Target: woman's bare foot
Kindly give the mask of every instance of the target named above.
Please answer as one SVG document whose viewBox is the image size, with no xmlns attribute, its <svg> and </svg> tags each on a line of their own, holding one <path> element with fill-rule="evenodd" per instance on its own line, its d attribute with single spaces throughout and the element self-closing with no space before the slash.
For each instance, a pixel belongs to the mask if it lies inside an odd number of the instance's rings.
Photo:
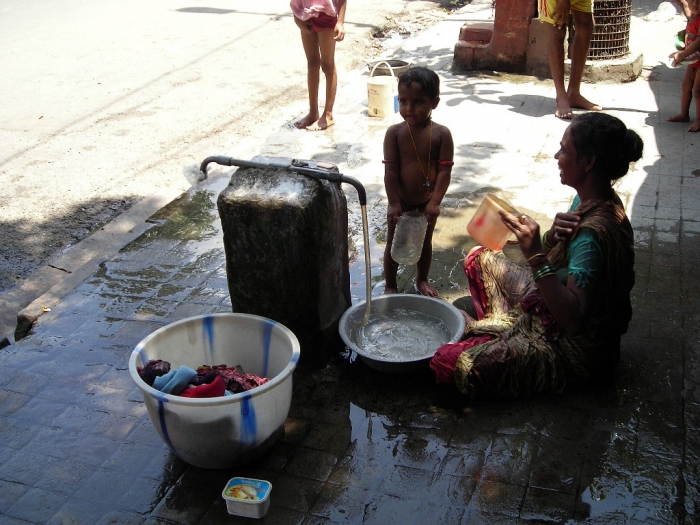
<svg viewBox="0 0 700 525">
<path fill-rule="evenodd" d="M 569 94 L 568 99 L 569 103 L 572 108 L 583 109 L 589 111 L 602 111 L 602 107 L 588 100 L 580 94 Z"/>
<path fill-rule="evenodd" d="M 700 120 L 695 120 L 688 129 L 689 132 L 696 132 L 700 131 Z"/>
<path fill-rule="evenodd" d="M 307 131 L 321 131 L 326 129 L 333 125 L 334 125 L 334 119 L 330 116 L 324 115 L 315 122 L 310 125 L 309 124 L 306 128 Z"/>
<path fill-rule="evenodd" d="M 318 120 L 318 113 L 310 113 L 293 124 L 298 129 L 306 129 L 311 125 Z"/>
<path fill-rule="evenodd" d="M 439 293 L 437 289 L 431 285 L 428 281 L 421 281 L 416 283 L 415 287 L 419 294 L 430 297 L 439 297 Z"/>
<path fill-rule="evenodd" d="M 690 120 L 689 115 L 687 114 L 678 114 L 667 118 L 668 123 L 669 122 L 689 122 Z"/>
</svg>

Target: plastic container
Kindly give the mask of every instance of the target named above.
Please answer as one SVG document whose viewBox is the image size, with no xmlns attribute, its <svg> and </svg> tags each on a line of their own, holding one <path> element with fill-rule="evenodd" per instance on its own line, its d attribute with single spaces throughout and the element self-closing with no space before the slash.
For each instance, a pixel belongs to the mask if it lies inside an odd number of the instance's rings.
<svg viewBox="0 0 700 525">
<path fill-rule="evenodd" d="M 192 317 L 164 326 L 142 340 L 132 352 L 129 362 L 129 370 L 133 380 L 142 393 L 147 410 L 155 429 L 174 454 L 189 464 L 202 468 L 221 469 L 251 461 L 269 449 L 282 432 L 292 399 L 292 375 L 300 356 L 299 342 L 294 334 L 286 327 L 270 319 L 235 312 Z M 138 375 L 137 366 L 143 366 L 149 359 L 162 359 L 170 362 L 172 367 L 186 365 L 194 369 L 202 365 L 216 365 L 241 366 L 244 372 L 270 378 L 267 383 L 245 392 L 228 396 L 197 399 L 163 393 L 147 385 Z"/>
<path fill-rule="evenodd" d="M 222 492 L 222 496 L 226 502 L 228 513 L 233 515 L 256 518 L 263 518 L 269 509 L 272 486 L 268 481 L 249 478 L 235 477 L 231 478 Z"/>
<path fill-rule="evenodd" d="M 416 264 L 420 258 L 425 239 L 427 228 L 427 219 L 424 213 L 415 211 L 413 212 L 406 212 L 401 215 L 395 229 L 391 250 L 391 256 L 394 261 L 400 264 L 409 265 Z"/>
<path fill-rule="evenodd" d="M 370 71 L 372 71 L 376 66 L 375 76 L 390 76 L 393 74 L 398 78 L 412 67 L 412 63 L 402 60 L 389 59 L 391 60 L 387 60 L 369 63 L 367 64 Z"/>
<path fill-rule="evenodd" d="M 481 245 L 493 250 L 501 250 L 507 242 L 511 232 L 503 222 L 498 212 L 502 210 L 512 214 L 519 215 L 518 211 L 508 203 L 492 194 L 487 194 L 469 223 L 467 227 L 468 233 Z"/>
<path fill-rule="evenodd" d="M 373 68 L 370 74 L 367 85 L 368 93 L 368 115 L 372 117 L 385 118 L 393 115 L 398 112 L 398 77 L 395 76 L 393 70 L 387 62 L 378 62 Z M 377 69 L 381 64 L 385 64 L 389 69 L 391 76 L 374 76 Z"/>
</svg>

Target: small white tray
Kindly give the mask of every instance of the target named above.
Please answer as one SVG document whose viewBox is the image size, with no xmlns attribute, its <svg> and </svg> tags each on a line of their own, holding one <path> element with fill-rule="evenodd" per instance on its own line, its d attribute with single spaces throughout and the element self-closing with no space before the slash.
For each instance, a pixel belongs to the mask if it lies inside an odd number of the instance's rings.
<svg viewBox="0 0 700 525">
<path fill-rule="evenodd" d="M 270 493 L 273 487 L 268 481 L 249 478 L 237 477 L 231 478 L 222 492 L 222 497 L 226 500 L 227 509 L 229 514 L 247 517 L 258 518 L 265 516 L 270 504 Z"/>
</svg>

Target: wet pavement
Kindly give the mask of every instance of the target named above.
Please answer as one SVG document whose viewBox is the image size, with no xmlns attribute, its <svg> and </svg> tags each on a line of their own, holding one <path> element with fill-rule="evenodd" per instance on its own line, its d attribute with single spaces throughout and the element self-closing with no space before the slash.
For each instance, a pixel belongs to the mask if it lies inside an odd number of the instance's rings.
<svg viewBox="0 0 700 525">
<path fill-rule="evenodd" d="M 700 218 L 700 137 L 664 120 L 678 111 L 681 70 L 670 70 L 664 65 L 674 34 L 685 22 L 680 16 L 669 22 L 644 21 L 657 3 L 634 0 L 631 48 L 644 52 L 644 75 L 634 83 L 584 85 L 585 93 L 642 135 L 646 154 L 618 187 L 635 229 L 637 282 L 633 291 L 634 318 L 624 342 L 615 387 L 513 401 L 469 404 L 435 385 L 429 370 L 402 376 L 382 374 L 339 352 L 324 368 L 300 366 L 295 373 L 292 405 L 282 438 L 258 462 L 239 468 L 209 471 L 187 465 L 172 454 L 158 436 L 127 370 L 130 352 L 142 338 L 170 322 L 194 315 L 230 311 L 221 229 L 215 203 L 231 172 L 221 169 L 151 219 L 155 224 L 42 314 L 29 336 L 0 352 L 0 524 L 167 524 L 268 523 L 281 524 L 492 523 L 690 524 L 700 522 L 700 340 L 698 336 L 700 289 L 697 271 Z M 435 236 L 435 254 L 431 276 L 444 298 L 457 304 L 468 293 L 460 262 L 473 243 L 464 230 L 473 210 L 486 192 L 497 192 L 546 227 L 556 211 L 565 210 L 573 193 L 560 184 L 553 156 L 566 124 L 554 118 L 553 89 L 549 81 L 499 74 L 452 75 L 448 69 L 460 24 L 478 14 L 473 5 L 404 43 L 394 56 L 434 67 L 442 78 L 442 99 L 434 118 L 451 129 L 456 143 L 456 165 Z M 384 224 L 381 147 L 384 130 L 393 120 L 370 119 L 366 114 L 366 70 L 341 74 L 336 125 L 325 133 L 306 133 L 284 126 L 263 145 L 257 155 L 313 159 L 336 163 L 342 173 L 358 178 L 367 188 L 374 293 L 381 293 L 381 257 Z M 246 476 L 272 482 L 270 511 L 262 521 L 229 516 L 221 492 L 229 477 Z M 353 259 L 351 270 L 353 299 L 363 300 L 365 279 L 358 206 L 353 188 L 347 188 Z M 400 276 L 401 291 L 411 292 L 413 274 L 405 270 Z"/>
</svg>

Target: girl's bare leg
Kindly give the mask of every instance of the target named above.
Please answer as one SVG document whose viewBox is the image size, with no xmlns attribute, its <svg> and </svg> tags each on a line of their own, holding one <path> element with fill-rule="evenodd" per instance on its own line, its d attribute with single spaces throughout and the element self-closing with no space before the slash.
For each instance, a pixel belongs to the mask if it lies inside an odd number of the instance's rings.
<svg viewBox="0 0 700 525">
<path fill-rule="evenodd" d="M 432 237 L 435 225 L 435 221 L 431 222 L 428 226 L 420 258 L 417 264 L 416 287 L 417 291 L 421 294 L 430 297 L 439 297 L 439 292 L 428 280 L 429 272 L 432 260 Z"/>
<path fill-rule="evenodd" d="M 700 131 L 700 68 L 689 68 L 687 69 L 692 69 L 694 72 L 694 82 L 692 90 L 692 96 L 694 100 L 695 110 L 695 120 L 688 129 L 689 132 L 696 132 Z"/>
<path fill-rule="evenodd" d="M 307 84 L 309 100 L 309 113 L 304 117 L 296 122 L 295 125 L 298 129 L 305 129 L 319 119 L 318 97 L 320 77 L 321 57 L 319 47 L 319 42 L 318 33 L 312 31 L 306 32 L 302 30 L 301 33 L 302 42 L 307 60 Z"/>
<path fill-rule="evenodd" d="M 334 57 L 336 42 L 334 38 L 335 34 L 333 29 L 328 29 L 317 32 L 320 52 L 320 67 L 324 74 L 326 86 L 326 97 L 324 111 L 315 123 L 306 128 L 310 131 L 317 131 L 326 129 L 334 124 L 333 113 L 333 108 L 337 90 L 337 72 L 335 64 Z"/>
<path fill-rule="evenodd" d="M 689 113 L 695 76 L 694 68 L 687 67 L 682 81 L 681 92 L 681 111 L 679 114 L 672 116 L 667 119 L 668 122 L 689 122 L 690 118 Z"/>
</svg>

